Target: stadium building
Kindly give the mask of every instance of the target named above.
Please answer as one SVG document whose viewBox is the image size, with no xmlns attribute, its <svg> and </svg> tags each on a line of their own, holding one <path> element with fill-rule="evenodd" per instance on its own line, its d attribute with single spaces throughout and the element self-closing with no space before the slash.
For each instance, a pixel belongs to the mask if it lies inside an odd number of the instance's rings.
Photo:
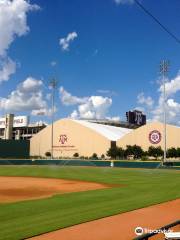
<svg viewBox="0 0 180 240">
<path fill-rule="evenodd" d="M 63 119 L 55 122 L 53 126 L 53 156 L 58 158 L 59 157 L 71 157 L 78 152 L 79 156 L 90 157 L 95 152 L 99 157 L 103 154 L 106 155 L 107 150 L 112 146 L 117 146 L 125 148 L 127 144 L 128 145 L 137 145 L 141 146 L 145 150 L 147 150 L 149 146 L 161 146 L 163 149 L 163 124 L 159 123 L 150 123 L 141 126 L 135 129 L 133 128 L 127 128 L 127 124 L 116 124 L 116 126 L 110 122 L 106 121 L 93 121 L 83 120 Z M 52 126 L 50 125 L 35 135 L 30 139 L 30 156 L 45 156 L 47 152 L 51 152 L 51 146 Z M 167 148 L 174 147 L 180 147 L 180 128 L 175 126 L 167 125 Z"/>
<path fill-rule="evenodd" d="M 124 136 L 132 130 L 125 128 L 112 126 L 91 122 L 84 120 L 63 119 L 54 123 L 53 130 L 53 153 L 54 157 L 72 157 L 77 152 L 81 156 L 90 157 L 95 152 L 98 156 L 105 155 L 107 151 L 111 146 L 115 145 L 117 140 Z M 50 125 L 44 129 L 33 137 L 30 142 L 30 156 L 45 156 L 45 152 L 51 152 L 51 134 L 52 126 Z"/>
<path fill-rule="evenodd" d="M 163 124 L 159 122 L 152 122 L 154 123 L 149 123 L 134 130 L 122 138 L 117 140 L 117 146 L 124 148 L 128 145 L 133 145 L 135 144 L 141 146 L 144 151 L 149 150 L 147 149 L 151 146 L 157 147 L 160 146 L 163 150 L 164 146 L 164 139 L 163 135 L 164 129 L 164 124 Z M 166 124 L 166 130 L 167 138 L 166 136 L 167 145 L 167 149 L 173 147 L 178 148 L 176 147 L 180 147 L 180 128 L 176 126 Z"/>
<path fill-rule="evenodd" d="M 41 122 L 34 124 L 30 124 L 29 121 L 29 117 L 27 116 L 14 116 L 14 114 L 7 114 L 5 117 L 1 118 L 0 119 L 0 139 L 9 140 L 22 140 L 20 139 L 26 140 L 30 139 L 30 138 L 41 130 L 47 126 L 45 124 Z"/>
</svg>

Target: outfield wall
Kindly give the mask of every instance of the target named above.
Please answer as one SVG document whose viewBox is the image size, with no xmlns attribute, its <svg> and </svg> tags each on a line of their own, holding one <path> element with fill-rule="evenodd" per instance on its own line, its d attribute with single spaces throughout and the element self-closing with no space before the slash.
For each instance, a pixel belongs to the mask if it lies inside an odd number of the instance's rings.
<svg viewBox="0 0 180 240">
<path fill-rule="evenodd" d="M 0 140 L 0 158 L 29 158 L 29 151 L 30 145 L 28 140 Z"/>
<path fill-rule="evenodd" d="M 89 161 L 85 160 L 27 160 L 19 160 L 13 159 L 15 160 L 0 160 L 0 165 L 41 165 L 39 166 L 48 165 L 67 166 L 79 166 L 98 167 L 111 167 L 111 165 L 112 161 L 94 160 Z M 133 168 L 144 168 L 151 169 L 160 168 L 161 166 L 161 162 L 147 162 L 125 161 L 113 161 L 114 165 L 114 167 Z M 174 162 L 173 161 L 172 166 L 175 167 L 180 170 L 180 162 Z"/>
</svg>

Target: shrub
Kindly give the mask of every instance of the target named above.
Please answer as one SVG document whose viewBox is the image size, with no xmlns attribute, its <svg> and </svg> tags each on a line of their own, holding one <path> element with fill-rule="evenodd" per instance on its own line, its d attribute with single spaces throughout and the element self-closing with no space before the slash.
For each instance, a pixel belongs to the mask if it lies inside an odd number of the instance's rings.
<svg viewBox="0 0 180 240">
<path fill-rule="evenodd" d="M 47 157 L 51 157 L 51 151 L 50 153 L 49 151 L 45 153 L 46 158 Z"/>
<path fill-rule="evenodd" d="M 73 157 L 75 157 L 75 158 L 79 157 L 79 154 L 78 153 L 74 153 Z"/>
<path fill-rule="evenodd" d="M 91 157 L 91 159 L 98 159 L 98 157 L 96 153 L 93 153 Z"/>
<path fill-rule="evenodd" d="M 103 153 L 101 156 L 101 159 L 105 159 L 105 155 Z"/>
</svg>

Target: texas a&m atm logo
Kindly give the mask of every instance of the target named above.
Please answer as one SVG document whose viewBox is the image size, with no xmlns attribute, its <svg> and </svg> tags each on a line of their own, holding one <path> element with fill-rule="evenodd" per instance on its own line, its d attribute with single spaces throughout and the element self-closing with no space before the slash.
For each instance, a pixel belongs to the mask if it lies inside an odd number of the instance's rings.
<svg viewBox="0 0 180 240">
<path fill-rule="evenodd" d="M 68 140 L 68 139 L 66 134 L 63 134 L 59 136 L 59 141 L 61 144 L 65 144 Z"/>
<path fill-rule="evenodd" d="M 160 143 L 161 139 L 161 134 L 158 130 L 154 130 L 150 132 L 149 135 L 149 140 L 152 144 L 156 144 Z"/>
</svg>

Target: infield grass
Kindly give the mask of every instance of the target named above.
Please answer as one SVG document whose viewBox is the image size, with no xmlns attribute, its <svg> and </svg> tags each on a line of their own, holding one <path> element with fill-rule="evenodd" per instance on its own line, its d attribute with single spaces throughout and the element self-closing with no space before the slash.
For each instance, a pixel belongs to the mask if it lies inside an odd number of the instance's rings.
<svg viewBox="0 0 180 240">
<path fill-rule="evenodd" d="M 2 166 L 0 169 L 0 176 L 22 176 L 45 177 L 91 181 L 110 184 L 122 184 L 123 186 L 114 187 L 107 189 L 97 190 L 75 193 L 60 194 L 49 198 L 12 203 L 0 204 L 0 240 L 14 240 L 27 238 L 35 235 L 81 223 L 108 216 L 128 211 L 175 199 L 180 198 L 180 171 L 153 169 L 155 170 L 141 169 L 103 168 L 79 167 L 25 166 Z"/>
</svg>

